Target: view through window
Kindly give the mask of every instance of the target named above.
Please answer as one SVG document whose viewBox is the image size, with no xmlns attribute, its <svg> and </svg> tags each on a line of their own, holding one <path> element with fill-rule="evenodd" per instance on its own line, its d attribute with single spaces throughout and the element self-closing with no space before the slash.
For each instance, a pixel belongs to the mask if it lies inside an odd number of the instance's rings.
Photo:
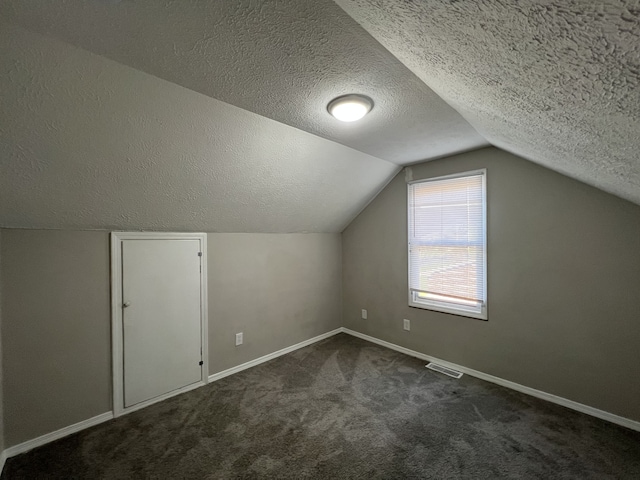
<svg viewBox="0 0 640 480">
<path fill-rule="evenodd" d="M 486 171 L 481 170 L 461 174 L 413 182 L 408 185 L 409 288 L 409 305 L 483 319 L 487 319 L 486 298 Z"/>
</svg>

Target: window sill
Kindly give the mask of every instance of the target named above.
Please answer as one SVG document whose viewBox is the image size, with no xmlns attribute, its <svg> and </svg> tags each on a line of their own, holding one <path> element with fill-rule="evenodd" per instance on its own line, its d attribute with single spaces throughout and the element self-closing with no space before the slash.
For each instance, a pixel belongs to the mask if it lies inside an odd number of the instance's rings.
<svg viewBox="0 0 640 480">
<path fill-rule="evenodd" d="M 410 307 L 450 314 L 471 318 L 487 321 L 488 319 L 487 312 L 485 307 L 482 312 L 475 312 L 464 309 L 452 307 L 441 305 L 433 305 L 433 304 L 409 301 L 409 305 Z"/>
</svg>

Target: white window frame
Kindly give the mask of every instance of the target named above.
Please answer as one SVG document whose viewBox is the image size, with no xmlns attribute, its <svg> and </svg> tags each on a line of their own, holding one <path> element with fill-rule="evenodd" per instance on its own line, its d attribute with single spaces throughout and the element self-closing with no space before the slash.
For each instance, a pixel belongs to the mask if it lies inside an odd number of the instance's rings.
<svg viewBox="0 0 640 480">
<path fill-rule="evenodd" d="M 486 186 L 487 178 L 487 169 L 479 169 L 459 173 L 407 182 L 407 244 L 408 260 L 407 264 L 408 292 L 408 303 L 410 307 L 424 309 L 484 320 L 488 320 L 487 299 L 488 295 L 487 290 L 487 190 Z M 454 305 L 450 303 L 418 298 L 418 292 L 411 292 L 411 254 L 410 231 L 410 223 L 412 219 L 411 202 L 410 198 L 411 192 L 411 185 L 421 183 L 433 182 L 475 175 L 482 175 L 482 190 L 483 206 L 482 210 L 483 230 L 483 243 L 484 247 L 483 256 L 483 288 L 484 296 L 483 303 L 479 312 L 470 307 L 466 308 L 461 305 Z"/>
</svg>

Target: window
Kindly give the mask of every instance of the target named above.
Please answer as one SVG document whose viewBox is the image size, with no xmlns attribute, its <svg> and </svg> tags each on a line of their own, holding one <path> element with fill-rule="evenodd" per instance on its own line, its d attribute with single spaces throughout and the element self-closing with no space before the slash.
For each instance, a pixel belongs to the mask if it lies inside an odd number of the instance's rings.
<svg viewBox="0 0 640 480">
<path fill-rule="evenodd" d="M 409 306 L 417 307 L 487 320 L 486 295 L 486 189 L 485 184 L 486 170 L 471 172 L 413 182 L 408 185 L 409 294 Z"/>
</svg>

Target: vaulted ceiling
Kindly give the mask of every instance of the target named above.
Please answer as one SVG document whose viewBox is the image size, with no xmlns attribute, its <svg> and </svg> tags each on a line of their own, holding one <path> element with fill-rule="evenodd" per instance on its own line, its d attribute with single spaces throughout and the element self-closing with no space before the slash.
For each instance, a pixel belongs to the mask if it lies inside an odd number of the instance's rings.
<svg viewBox="0 0 640 480">
<path fill-rule="evenodd" d="M 2 26 L 0 33 L 0 58 L 11 67 L 3 72 L 0 135 L 2 170 L 0 177 L 0 218 L 4 227 L 89 229 L 200 230 L 218 232 L 339 232 L 400 167 L 377 158 L 211 98 L 87 52 L 16 27 Z"/>
<path fill-rule="evenodd" d="M 197 2 L 193 1 L 5 0 L 0 3 L 0 169 L 0 227 L 83 228 L 279 232 L 339 232 L 403 165 L 482 147 L 490 143 L 640 204 L 640 103 L 639 10 L 638 1 L 536 1 L 354 0 Z M 326 105 L 335 96 L 354 92 L 366 94 L 375 100 L 374 110 L 360 122 L 344 125 L 327 114 Z"/>
<path fill-rule="evenodd" d="M 0 5 L 0 16 L 32 31 L 53 37 L 208 96 L 392 162 L 405 163 L 475 148 L 487 144 L 467 122 L 331 0 L 297 1 L 183 1 L 123 1 L 117 4 L 96 0 L 61 1 L 57 0 L 4 0 Z M 327 104 L 334 97 L 355 92 L 368 95 L 376 101 L 376 107 L 362 123 L 348 125 L 334 120 L 326 111 Z"/>
<path fill-rule="evenodd" d="M 492 144 L 594 186 L 640 204 L 640 2 L 636 0 L 477 0 L 470 1 L 434 0 L 336 0 L 340 5 L 374 37 L 464 117 Z"/>
</svg>

